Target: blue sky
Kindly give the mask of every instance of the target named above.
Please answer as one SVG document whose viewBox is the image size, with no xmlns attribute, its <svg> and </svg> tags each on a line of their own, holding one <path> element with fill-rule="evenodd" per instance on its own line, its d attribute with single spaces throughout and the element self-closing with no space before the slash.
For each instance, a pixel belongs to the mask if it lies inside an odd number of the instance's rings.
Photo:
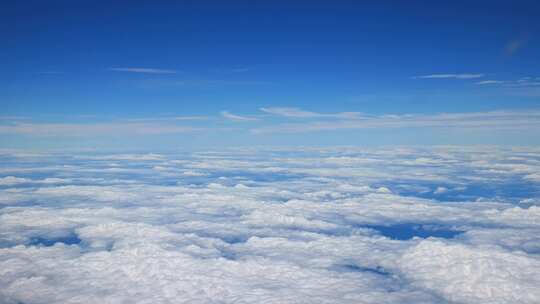
<svg viewBox="0 0 540 304">
<path fill-rule="evenodd" d="M 266 2 L 183 1 L 165 4 L 134 1 L 94 1 L 85 3 L 69 1 L 2 1 L 0 11 L 4 26 L 0 30 L 1 49 L 0 64 L 0 146 L 6 148 L 162 148 L 251 145 L 322 145 L 345 144 L 361 145 L 412 144 L 540 144 L 540 77 L 539 4 L 534 1 L 453 1 L 447 4 L 413 1 L 397 4 L 382 0 L 375 3 L 311 1 L 280 1 Z"/>
</svg>

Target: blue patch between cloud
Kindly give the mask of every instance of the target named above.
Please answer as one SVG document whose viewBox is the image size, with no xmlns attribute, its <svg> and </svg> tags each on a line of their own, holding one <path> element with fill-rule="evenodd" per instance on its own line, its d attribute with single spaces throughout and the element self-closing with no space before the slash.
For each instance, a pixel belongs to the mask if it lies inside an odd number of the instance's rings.
<svg viewBox="0 0 540 304">
<path fill-rule="evenodd" d="M 402 224 L 398 224 L 386 226 L 380 225 L 365 225 L 361 227 L 368 228 L 376 230 L 382 235 L 389 238 L 397 240 L 407 240 L 411 239 L 415 237 L 425 238 L 432 237 L 449 239 L 454 237 L 463 233 L 465 231 L 454 230 L 438 227 L 433 228 L 426 225 L 422 225 L 411 223 L 406 223 Z"/>
<path fill-rule="evenodd" d="M 81 243 L 83 241 L 74 233 L 73 233 L 66 236 L 49 238 L 45 236 L 34 237 L 30 239 L 29 243 L 28 244 L 32 246 L 43 246 L 47 247 L 52 246 L 58 243 L 62 243 L 66 245 L 77 245 Z"/>
</svg>

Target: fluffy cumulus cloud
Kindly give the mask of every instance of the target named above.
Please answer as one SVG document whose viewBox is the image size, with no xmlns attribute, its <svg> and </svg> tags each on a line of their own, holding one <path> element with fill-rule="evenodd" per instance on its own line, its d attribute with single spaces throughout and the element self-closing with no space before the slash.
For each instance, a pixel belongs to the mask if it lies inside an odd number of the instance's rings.
<svg viewBox="0 0 540 304">
<path fill-rule="evenodd" d="M 226 151 L 126 154 L 51 153 L 47 154 L 7 152 L 0 154 L 0 303 L 540 303 L 540 183 L 536 177 L 540 171 L 540 150 L 532 148 L 460 147 L 411 148 L 402 147 L 389 149 L 329 148 L 305 148 L 301 150 L 265 149 L 238 149 Z"/>
</svg>

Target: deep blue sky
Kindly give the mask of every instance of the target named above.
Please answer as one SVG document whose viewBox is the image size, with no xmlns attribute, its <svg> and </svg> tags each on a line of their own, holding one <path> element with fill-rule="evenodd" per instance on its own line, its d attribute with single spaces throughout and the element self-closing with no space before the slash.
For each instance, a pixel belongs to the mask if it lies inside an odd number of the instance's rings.
<svg viewBox="0 0 540 304">
<path fill-rule="evenodd" d="M 54 143 L 107 146 L 130 133 L 117 127 L 128 119 L 159 120 L 143 127 L 129 146 L 147 147 L 164 142 L 174 146 L 177 139 L 203 138 L 202 143 L 240 144 L 259 143 L 351 144 L 408 143 L 407 139 L 398 140 L 391 135 L 413 139 L 419 134 L 426 135 L 410 143 L 492 143 L 531 143 L 530 135 L 516 139 L 514 134 L 459 129 L 451 138 L 440 134 L 444 121 L 434 130 L 429 126 L 407 132 L 402 124 L 390 131 L 387 126 L 366 129 L 356 126 L 312 131 L 305 133 L 304 124 L 343 123 L 344 117 L 334 113 L 357 112 L 381 118 L 385 115 L 459 113 L 505 111 L 516 121 L 515 112 L 534 112 L 540 110 L 540 3 L 535 1 L 401 1 L 269 1 L 32 1 L 2 1 L 0 5 L 0 103 L 1 107 L 0 144 L 5 147 L 50 146 Z M 252 131 L 262 127 L 280 128 L 291 123 L 300 124 L 301 134 L 277 135 L 273 132 Z M 312 114 L 293 117 L 259 110 L 277 108 L 299 108 Z M 538 117 L 529 117 L 518 133 L 534 129 L 537 135 Z M 81 129 L 72 134 L 64 130 L 65 124 L 93 125 L 91 131 Z M 162 131 L 170 126 L 199 129 L 193 132 Z M 168 120 L 179 116 L 196 116 L 200 119 Z"/>
</svg>

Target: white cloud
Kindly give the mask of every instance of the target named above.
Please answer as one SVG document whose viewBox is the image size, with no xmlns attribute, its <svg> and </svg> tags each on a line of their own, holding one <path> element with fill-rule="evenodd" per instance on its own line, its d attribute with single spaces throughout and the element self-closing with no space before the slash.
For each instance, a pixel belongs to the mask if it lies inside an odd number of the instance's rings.
<svg viewBox="0 0 540 304">
<path fill-rule="evenodd" d="M 519 252 L 510 252 L 494 248 L 485 248 L 451 244 L 439 241 L 426 240 L 406 252 L 401 258 L 399 266 L 408 278 L 413 280 L 415 285 L 432 291 L 452 302 L 469 303 L 534 303 L 540 300 L 540 290 L 536 287 L 540 286 L 540 262 L 537 258 L 528 256 Z"/>
<path fill-rule="evenodd" d="M 118 122 L 106 122 L 84 123 L 45 123 L 29 122 L 27 123 L 15 123 L 7 125 L 0 125 L 0 134 L 21 134 L 37 136 L 78 136 L 107 135 L 123 135 L 130 134 L 141 135 L 164 134 L 187 133 L 199 131 L 203 129 L 194 127 L 177 125 L 170 123 Z"/>
<path fill-rule="evenodd" d="M 271 133 L 295 133 L 338 130 L 362 129 L 409 128 L 442 128 L 514 130 L 535 130 L 540 128 L 540 113 L 537 109 L 523 110 L 503 110 L 483 112 L 417 114 L 395 114 L 369 115 L 356 112 L 321 113 L 301 110 L 297 108 L 260 108 L 265 113 L 295 120 L 283 122 L 269 121 L 263 124 L 244 126 L 249 131 L 254 134 Z M 85 137 L 100 136 L 148 136 L 162 134 L 194 133 L 203 131 L 216 132 L 238 130 L 242 128 L 226 128 L 215 124 L 217 117 L 199 116 L 179 116 L 173 117 L 127 119 L 93 122 L 54 122 L 20 121 L 10 121 L 0 124 L 0 134 L 24 135 L 44 137 L 65 136 Z M 225 111 L 221 111 L 220 116 L 228 120 L 239 122 L 262 122 L 261 115 L 240 115 Z M 200 124 L 201 120 L 213 120 L 214 124 Z"/>
<path fill-rule="evenodd" d="M 153 153 L 146 153 L 144 154 L 118 154 L 100 155 L 96 156 L 94 155 L 74 156 L 78 159 L 93 160 L 112 160 L 135 161 L 161 161 L 165 159 L 164 155 Z"/>
<path fill-rule="evenodd" d="M 141 84 L 145 87 L 212 87 L 235 86 L 252 86 L 269 85 L 273 84 L 272 82 L 256 80 L 236 80 L 214 79 L 191 79 L 188 78 L 184 79 L 147 79 Z"/>
<path fill-rule="evenodd" d="M 221 116 L 229 120 L 242 122 L 243 121 L 255 121 L 259 120 L 258 118 L 246 116 L 242 116 L 234 114 L 233 114 L 227 111 L 222 111 L 221 114 Z"/>
<path fill-rule="evenodd" d="M 167 121 L 192 121 L 207 120 L 211 118 L 207 116 L 173 116 L 171 117 L 157 117 L 151 118 L 153 117 L 145 118 L 137 118 L 125 119 L 125 121 L 136 122 L 146 122 Z"/>
<path fill-rule="evenodd" d="M 540 173 L 530 173 L 532 174 L 528 174 L 523 178 L 530 180 L 535 181 L 540 183 Z"/>
<path fill-rule="evenodd" d="M 328 122 L 326 121 L 317 121 L 313 122 L 280 124 L 271 126 L 252 129 L 252 133 L 288 133 L 307 132 L 331 130 L 352 129 L 395 128 L 434 127 L 457 128 L 481 128 L 515 130 L 521 129 L 526 130 L 540 127 L 540 112 L 533 110 L 529 111 L 502 111 L 459 113 L 417 114 L 370 116 L 355 120 L 344 120 Z"/>
<path fill-rule="evenodd" d="M 8 121 L 21 120 L 28 120 L 29 118 L 30 117 L 20 116 L 0 116 L 0 120 Z"/>
<path fill-rule="evenodd" d="M 333 118 L 354 119 L 360 117 L 361 113 L 357 112 L 346 112 L 327 114 L 320 113 L 302 110 L 297 108 L 287 107 L 272 107 L 270 108 L 260 108 L 261 111 L 274 115 L 286 117 L 297 118 L 313 118 L 328 117 Z"/>
<path fill-rule="evenodd" d="M 540 285 L 538 247 L 540 207 L 535 205 L 535 192 L 504 190 L 519 182 L 528 187 L 531 181 L 525 177 L 539 171 L 538 148 L 456 147 L 410 147 L 374 149 L 352 147 L 297 149 L 238 149 L 188 154 L 123 153 L 119 154 L 49 154 L 39 157 L 35 154 L 3 154 L 0 196 L 0 303 L 107 303 L 122 302 L 159 303 L 183 302 L 188 303 L 276 303 L 299 302 L 348 303 L 538 303 L 540 296 L 536 286 Z M 444 189 L 473 188 L 473 197 L 460 197 L 468 192 L 448 190 L 444 196 L 456 195 L 453 202 L 438 202 L 438 196 L 429 197 L 434 184 Z M 402 239 L 385 233 L 379 226 L 390 228 L 397 223 L 405 231 L 410 223 L 417 238 Z M 428 232 L 459 231 L 465 232 L 451 239 L 417 234 L 423 229 Z M 515 194 L 531 199 L 529 204 L 518 204 L 513 201 Z M 36 183 L 49 180 L 55 183 Z"/>
<path fill-rule="evenodd" d="M 206 116 L 205 116 L 178 116 L 171 118 L 174 120 L 206 120 L 210 118 Z"/>
<path fill-rule="evenodd" d="M 448 190 L 446 187 L 437 187 L 435 191 L 434 190 L 434 194 L 443 194 L 449 191 Z"/>
<path fill-rule="evenodd" d="M 465 73 L 461 74 L 434 74 L 418 76 L 413 77 L 413 78 L 418 79 L 472 79 L 484 77 L 484 74 L 476 73 Z"/>
<path fill-rule="evenodd" d="M 535 78 L 529 77 L 525 77 L 515 80 L 490 80 L 480 81 L 475 84 L 482 85 L 500 85 L 505 88 L 512 88 L 516 89 L 523 88 L 532 88 L 539 87 L 540 85 L 540 81 L 533 79 Z"/>
<path fill-rule="evenodd" d="M 183 175 L 190 176 L 205 176 L 208 174 L 205 174 L 205 173 L 193 170 L 187 170 L 183 172 Z"/>
<path fill-rule="evenodd" d="M 28 184 L 26 183 L 35 184 L 58 184 L 67 183 L 70 181 L 69 180 L 57 178 L 47 178 L 39 180 L 25 178 L 21 178 L 12 176 L 7 176 L 5 177 L 0 177 L 0 185 L 4 186 L 8 186 L 22 184 Z"/>
<path fill-rule="evenodd" d="M 29 182 L 31 180 L 24 178 L 20 178 L 12 176 L 6 176 L 8 177 L 4 177 L 0 178 L 0 185 L 12 185 L 16 184 Z"/>
<path fill-rule="evenodd" d="M 115 68 L 110 68 L 108 69 L 112 71 L 123 72 L 137 73 L 156 74 L 175 74 L 178 72 L 174 70 L 164 69 L 150 68 L 130 67 L 117 67 Z"/>
<path fill-rule="evenodd" d="M 480 85 L 497 84 L 501 84 L 506 82 L 499 80 L 486 80 L 482 81 L 476 82 L 476 84 Z"/>
</svg>

